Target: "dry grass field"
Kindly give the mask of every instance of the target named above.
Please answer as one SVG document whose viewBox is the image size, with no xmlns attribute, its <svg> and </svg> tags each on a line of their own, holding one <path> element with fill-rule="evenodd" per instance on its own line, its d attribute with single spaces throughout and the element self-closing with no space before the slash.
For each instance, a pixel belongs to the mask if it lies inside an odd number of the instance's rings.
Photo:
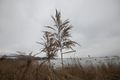
<svg viewBox="0 0 120 80">
<path fill-rule="evenodd" d="M 107 63 L 107 65 L 101 63 L 101 65 L 95 66 L 92 65 L 92 64 L 88 66 L 85 66 L 83 67 L 78 60 L 73 60 L 75 64 L 69 64 L 65 66 L 62 69 L 61 67 L 55 68 L 49 66 L 44 63 L 45 64 L 41 64 L 36 61 L 30 59 L 22 60 L 12 60 L 2 59 L 4 60 L 0 60 L 0 80 L 120 80 L 120 62 L 119 64 L 111 63 Z"/>
</svg>

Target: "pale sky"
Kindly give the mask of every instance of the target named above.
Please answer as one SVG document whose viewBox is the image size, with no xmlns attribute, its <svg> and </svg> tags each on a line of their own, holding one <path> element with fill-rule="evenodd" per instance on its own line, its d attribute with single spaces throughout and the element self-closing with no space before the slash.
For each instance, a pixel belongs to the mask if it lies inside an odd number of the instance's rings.
<svg viewBox="0 0 120 80">
<path fill-rule="evenodd" d="M 81 47 L 76 47 L 75 49 L 77 50 L 76 54 L 66 54 L 65 57 L 75 56 L 80 57 L 91 55 L 92 56 L 103 56 L 120 55 L 120 0 L 0 0 L 0 52 L 1 54 L 6 53 L 14 53 L 17 51 L 29 52 L 33 51 L 34 53 L 38 52 L 41 47 L 40 45 L 35 42 L 37 41 L 41 41 L 42 32 L 41 31 L 45 29 L 44 26 L 48 25 L 52 25 L 52 21 L 51 16 L 55 14 L 55 9 L 58 9 L 62 14 L 63 19 L 70 19 L 71 23 L 73 27 L 71 34 L 72 34 L 72 39 L 81 44 Z"/>
</svg>

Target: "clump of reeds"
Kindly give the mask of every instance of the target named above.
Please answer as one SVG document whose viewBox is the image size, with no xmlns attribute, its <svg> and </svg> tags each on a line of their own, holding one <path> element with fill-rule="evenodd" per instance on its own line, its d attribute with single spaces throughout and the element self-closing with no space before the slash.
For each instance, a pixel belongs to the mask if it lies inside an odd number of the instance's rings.
<svg viewBox="0 0 120 80">
<path fill-rule="evenodd" d="M 9 59 L 10 60 L 6 59 L 3 59 L 5 60 L 0 60 L 0 80 L 48 80 L 50 74 L 48 73 L 50 73 L 49 68 L 47 65 L 43 64 L 42 65 L 40 64 L 36 61 L 32 59 L 28 59 L 24 60 L 14 59 L 15 60 Z"/>
<path fill-rule="evenodd" d="M 2 59 L 4 60 L 0 60 L 0 80 L 120 80 L 120 64 L 111 63 L 107 63 L 107 65 L 103 63 L 104 64 L 94 66 L 93 64 L 84 66 L 82 65 L 81 64 L 79 60 L 75 59 L 73 60 L 74 64 L 70 64 L 63 66 L 65 67 L 61 67 L 55 68 L 49 67 L 49 65 L 46 65 L 46 63 L 41 64 L 36 61 L 32 59 L 28 59 L 24 60 L 16 59 L 12 60 Z"/>
<path fill-rule="evenodd" d="M 63 67 L 65 68 L 60 68 L 60 69 L 62 72 L 62 76 L 66 77 L 67 79 L 65 80 L 71 80 L 69 79 L 76 80 L 120 80 L 120 63 L 116 63 L 108 62 L 106 64 L 104 63 L 99 64 L 101 65 L 96 65 L 92 64 L 92 61 L 90 65 L 83 65 L 85 66 L 81 65 L 81 64 L 79 60 L 80 59 L 72 59 L 74 64 L 69 64 L 65 66 Z M 64 75 L 67 74 L 67 77 Z"/>
</svg>

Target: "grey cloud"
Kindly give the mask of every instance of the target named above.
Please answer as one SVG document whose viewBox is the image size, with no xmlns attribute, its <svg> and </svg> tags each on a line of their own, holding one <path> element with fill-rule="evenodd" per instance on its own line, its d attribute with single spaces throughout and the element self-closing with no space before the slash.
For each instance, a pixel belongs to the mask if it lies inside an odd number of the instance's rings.
<svg viewBox="0 0 120 80">
<path fill-rule="evenodd" d="M 36 44 L 35 42 L 40 40 L 41 35 L 42 37 L 41 31 L 45 29 L 44 28 L 43 26 L 48 25 L 52 25 L 52 20 L 50 16 L 54 14 L 56 9 L 61 10 L 63 19 L 67 19 L 66 18 L 70 19 L 72 25 L 74 26 L 71 33 L 72 33 L 73 39 L 82 45 L 82 47 L 78 47 L 76 48 L 79 54 L 75 54 L 78 56 L 87 56 L 88 54 L 93 56 L 112 55 L 119 55 L 120 50 L 119 46 L 120 38 L 120 1 L 118 0 L 10 0 L 0 0 L 0 49 L 7 49 L 9 53 L 9 51 L 13 51 L 13 52 L 17 50 L 28 51 L 38 51 L 41 46 Z M 69 55 L 65 55 L 65 57 L 67 57 L 73 55 L 73 54 Z"/>
</svg>

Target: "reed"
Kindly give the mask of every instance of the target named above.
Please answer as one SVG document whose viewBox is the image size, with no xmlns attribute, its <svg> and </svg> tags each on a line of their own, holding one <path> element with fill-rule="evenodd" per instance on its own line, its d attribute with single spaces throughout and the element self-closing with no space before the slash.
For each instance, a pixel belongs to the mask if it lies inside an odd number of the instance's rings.
<svg viewBox="0 0 120 80">
<path fill-rule="evenodd" d="M 70 59 L 75 63 L 73 64 L 67 64 L 62 68 L 63 67 L 54 68 L 50 67 L 45 63 L 43 63 L 41 64 L 34 60 L 33 59 L 29 60 L 28 59 L 24 60 L 17 60 L 19 59 L 12 60 L 2 59 L 4 60 L 0 60 L 0 80 L 120 80 L 120 63 L 116 64 L 117 63 L 113 63 L 111 62 L 107 63 L 107 65 L 103 63 L 100 64 L 102 65 L 98 65 L 94 66 L 93 64 L 85 66 L 81 65 L 80 60 L 81 59 Z"/>
</svg>

